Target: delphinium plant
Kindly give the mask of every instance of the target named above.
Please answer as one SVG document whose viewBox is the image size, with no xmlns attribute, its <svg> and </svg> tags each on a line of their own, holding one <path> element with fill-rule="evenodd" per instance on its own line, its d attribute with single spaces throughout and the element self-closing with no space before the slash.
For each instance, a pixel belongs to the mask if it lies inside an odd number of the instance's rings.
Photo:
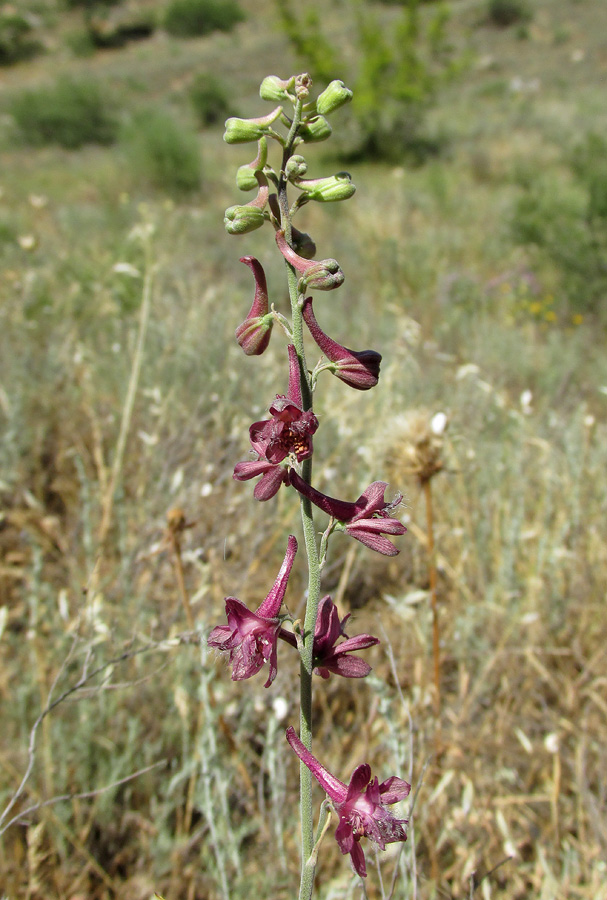
<svg viewBox="0 0 607 900">
<path fill-rule="evenodd" d="M 264 271 L 258 259 L 247 255 L 240 259 L 251 271 L 255 282 L 254 300 L 246 317 L 236 330 L 236 339 L 247 356 L 261 355 L 268 347 L 275 323 L 286 336 L 287 394 L 277 394 L 269 408 L 269 417 L 249 426 L 252 458 L 236 463 L 233 477 L 241 482 L 258 478 L 253 491 L 254 500 L 269 503 L 279 490 L 290 490 L 300 503 L 308 578 L 305 617 L 294 621 L 282 606 L 298 547 L 296 536 L 289 536 L 284 561 L 268 595 L 254 612 L 234 596 L 225 599 L 227 622 L 212 629 L 207 643 L 228 655 L 234 681 L 246 680 L 266 668 L 268 689 L 277 674 L 279 642 L 285 645 L 285 657 L 296 663 L 299 654 L 300 706 L 299 736 L 292 725 L 286 730 L 286 738 L 300 760 L 301 877 L 300 900 L 310 900 L 319 848 L 332 809 L 339 819 L 335 836 L 342 854 L 349 854 L 356 874 L 367 876 L 362 838 L 370 839 L 383 849 L 387 843 L 405 841 L 407 820 L 395 816 L 388 808 L 408 795 L 411 785 L 395 775 L 380 783 L 366 762 L 356 767 L 348 784 L 329 772 L 312 753 L 312 676 L 362 678 L 369 674 L 371 666 L 356 653 L 379 643 L 370 633 L 348 637 L 345 630 L 348 616 L 342 618 L 329 594 L 321 597 L 322 576 L 332 535 L 340 532 L 389 557 L 399 553 L 391 539 L 407 530 L 393 514 L 402 499 L 385 500 L 386 482 L 373 482 L 352 502 L 324 494 L 312 485 L 313 436 L 319 427 L 312 401 L 322 373 L 330 372 L 350 388 L 366 392 L 378 384 L 381 356 L 373 350 L 352 351 L 327 335 L 317 321 L 313 294 L 339 289 L 345 277 L 336 259 L 318 258 L 312 237 L 293 226 L 294 217 L 309 203 L 348 200 L 356 190 L 347 172 L 319 178 L 307 178 L 307 163 L 301 151 L 308 144 L 328 139 L 332 129 L 327 118 L 353 97 L 342 81 L 334 81 L 314 100 L 311 96 L 312 81 L 306 73 L 284 80 L 273 75 L 263 79 L 259 96 L 275 105 L 270 114 L 252 119 L 228 118 L 224 138 L 228 144 L 257 143 L 256 157 L 237 171 L 237 186 L 244 191 L 257 190 L 256 197 L 249 203 L 233 206 L 225 211 L 225 227 L 230 234 L 242 235 L 268 224 L 273 229 L 277 249 L 284 259 L 291 306 L 290 319 L 276 311 L 270 303 Z M 324 357 L 311 371 L 306 360 L 303 331 L 308 331 Z M 311 778 L 315 778 L 326 794 L 315 835 Z M 314 506 L 329 515 L 328 526 L 319 538 L 313 518 Z M 269 146 L 279 146 L 278 166 L 270 164 Z"/>
</svg>

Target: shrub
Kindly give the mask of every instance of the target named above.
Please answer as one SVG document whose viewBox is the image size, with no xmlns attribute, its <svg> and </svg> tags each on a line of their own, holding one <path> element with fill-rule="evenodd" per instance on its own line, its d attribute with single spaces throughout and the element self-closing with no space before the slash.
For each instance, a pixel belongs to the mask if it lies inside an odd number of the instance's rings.
<svg viewBox="0 0 607 900">
<path fill-rule="evenodd" d="M 5 66 L 27 59 L 38 53 L 43 49 L 41 44 L 34 36 L 34 25 L 27 17 L 14 11 L 10 12 L 5 11 L 0 13 L 0 65 Z"/>
<path fill-rule="evenodd" d="M 95 47 L 106 49 L 114 49 L 124 47 L 128 42 L 146 39 L 152 35 L 155 29 L 155 19 L 153 11 L 130 6 L 122 6 L 112 7 L 105 5 L 99 5 L 87 15 L 87 28 L 92 42 Z"/>
<path fill-rule="evenodd" d="M 418 10 L 418 0 L 407 0 L 388 37 L 374 14 L 360 9 L 355 19 L 355 39 L 359 49 L 357 72 L 351 73 L 347 64 L 336 59 L 336 41 L 328 39 L 322 32 L 320 16 L 314 8 L 309 8 L 298 18 L 287 0 L 279 5 L 282 27 L 293 48 L 315 80 L 327 81 L 327 72 L 342 72 L 344 79 L 354 90 L 354 100 L 345 114 L 350 118 L 343 131 L 347 136 L 341 151 L 342 158 L 399 161 L 406 157 L 418 163 L 439 150 L 439 142 L 430 140 L 424 132 L 426 114 L 434 99 L 440 83 L 453 74 L 455 70 L 446 30 L 448 15 L 443 5 L 428 19 L 421 20 Z"/>
<path fill-rule="evenodd" d="M 280 18 L 280 22 L 284 33 L 296 54 L 305 64 L 309 72 L 313 74 L 315 81 L 326 85 L 333 79 L 335 72 L 339 70 L 339 65 L 333 44 L 322 34 L 319 12 L 314 8 L 307 5 L 298 18 L 287 0 L 276 5 L 277 14 Z"/>
<path fill-rule="evenodd" d="M 526 0 L 488 0 L 487 17 L 489 23 L 501 27 L 507 27 L 514 24 L 527 22 L 531 17 L 531 13 Z"/>
<path fill-rule="evenodd" d="M 67 7 L 72 9 L 78 7 L 83 8 L 86 15 L 93 9 L 105 6 L 114 6 L 119 4 L 122 0 L 64 0 Z"/>
<path fill-rule="evenodd" d="M 65 40 L 66 44 L 73 55 L 79 58 L 88 58 L 94 55 L 96 48 L 89 30 L 84 28 L 67 33 Z"/>
<path fill-rule="evenodd" d="M 223 84 L 213 76 L 205 73 L 200 73 L 195 79 L 190 89 L 190 99 L 198 121 L 203 127 L 217 124 L 234 114 L 227 92 Z"/>
<path fill-rule="evenodd" d="M 597 135 L 589 135 L 575 150 L 571 163 L 573 178 L 566 182 L 546 177 L 542 179 L 521 177 L 521 182 L 524 192 L 516 204 L 512 221 L 513 232 L 516 242 L 527 245 L 539 264 L 556 276 L 559 294 L 561 298 L 559 312 L 561 316 L 590 314 L 605 319 L 604 299 L 607 294 L 607 268 L 604 263 L 607 256 L 607 141 Z"/>
<path fill-rule="evenodd" d="M 200 189 L 201 173 L 200 152 L 197 137 L 193 132 L 185 129 L 168 113 L 155 109 L 141 111 L 126 128 L 125 137 L 127 153 L 135 172 L 153 185 L 163 189 L 170 193 L 184 193 Z"/>
<path fill-rule="evenodd" d="M 82 79 L 77 81 L 65 77 L 58 80 L 54 86 L 25 91 L 14 96 L 9 104 L 9 109 L 24 140 L 31 145 L 58 144 L 68 149 L 75 149 L 87 143 L 110 144 L 117 138 L 118 122 L 113 109 L 95 82 Z"/>
<path fill-rule="evenodd" d="M 171 35 L 184 38 L 204 35 L 216 30 L 229 31 L 237 24 L 244 19 L 244 14 L 235 0 L 173 0 L 166 10 L 164 17 L 164 27 Z"/>
</svg>

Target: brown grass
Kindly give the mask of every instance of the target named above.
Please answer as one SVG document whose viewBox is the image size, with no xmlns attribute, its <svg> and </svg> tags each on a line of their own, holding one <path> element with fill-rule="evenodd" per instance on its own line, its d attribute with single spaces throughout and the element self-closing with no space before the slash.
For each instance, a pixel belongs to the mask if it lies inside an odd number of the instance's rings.
<svg viewBox="0 0 607 900">
<path fill-rule="evenodd" d="M 141 196 L 115 151 L 88 149 L 77 156 L 7 147 L 4 204 L 17 235 L 35 235 L 31 251 L 8 237 L 1 251 L 0 409 L 5 429 L 0 488 L 0 696 L 0 811 L 9 802 L 26 771 L 31 728 L 50 697 L 72 692 L 39 723 L 32 775 L 14 811 L 67 794 L 69 798 L 32 812 L 0 837 L 0 895 L 31 900 L 146 900 L 154 894 L 196 900 L 257 895 L 292 899 L 297 881 L 296 766 L 281 735 L 297 715 L 297 679 L 282 647 L 279 677 L 270 692 L 258 680 L 235 686 L 224 662 L 205 655 L 204 633 L 221 620 L 225 595 L 255 603 L 264 597 L 281 561 L 287 534 L 299 532 L 298 506 L 285 489 L 271 504 L 253 504 L 250 486 L 232 481 L 233 464 L 247 455 L 247 427 L 286 386 L 280 340 L 258 361 L 245 360 L 230 340 L 252 287 L 234 261 L 245 251 L 263 259 L 276 307 L 283 309 L 282 272 L 258 233 L 234 244 L 220 232 L 221 211 L 234 201 L 233 170 L 247 159 L 211 131 L 200 138 L 208 175 L 203 197 L 176 204 L 159 193 Z M 514 282 L 530 263 L 504 236 L 515 165 L 531 156 L 540 168 L 561 165 L 562 131 L 605 122 L 595 91 L 604 56 L 599 5 L 541 2 L 528 41 L 478 28 L 469 40 L 492 58 L 446 91 L 432 117 L 453 128 L 451 156 L 415 172 L 359 167 L 358 193 L 347 209 L 306 211 L 318 247 L 344 264 L 347 285 L 324 308 L 323 327 L 352 347 L 377 346 L 385 356 L 380 385 L 370 398 L 327 379 L 319 390 L 316 478 L 319 488 L 353 499 L 369 481 L 383 477 L 405 493 L 406 536 L 399 557 L 386 561 L 336 535 L 323 585 L 352 616 L 350 632 L 376 632 L 383 642 L 367 654 L 374 674 L 361 685 L 332 679 L 317 686 L 315 751 L 344 780 L 366 758 L 380 776 L 410 776 L 416 795 L 409 840 L 399 861 L 391 848 L 382 858 L 384 893 L 369 850 L 368 897 L 387 896 L 395 866 L 399 866 L 395 898 L 474 897 L 602 900 L 607 894 L 607 670 L 604 618 L 607 559 L 603 525 L 607 506 L 604 341 L 592 327 L 569 329 L 518 319 L 497 284 Z M 231 38 L 166 46 L 161 42 L 95 58 L 91 65 L 126 83 L 125 97 L 137 97 L 134 74 L 150 80 L 149 94 L 179 105 L 183 83 L 204 51 L 256 112 L 255 86 L 270 67 L 282 75 L 286 50 L 269 29 L 260 37 L 247 25 Z M 432 635 L 425 507 L 404 443 L 403 416 L 418 408 L 449 413 L 450 426 L 432 487 L 441 639 L 441 720 L 433 712 Z M 156 277 L 133 407 L 126 404 L 136 345 L 141 281 L 123 282 L 111 269 L 117 261 L 144 270 L 140 248 L 128 236 L 140 221 L 154 221 Z M 318 896 L 337 900 L 359 892 L 329 830 L 322 847 Z M 516 75 L 542 78 L 542 91 L 523 98 L 481 90 Z M 293 615 L 302 612 L 303 564 L 298 560 L 286 598 Z M 10 88 L 45 76 L 47 61 L 9 72 Z M 167 513 L 178 508 L 190 526 L 167 541 Z M 466 5 L 455 35 L 462 41 L 479 8 Z M 101 558 L 98 536 L 110 493 L 113 499 Z M 552 38 L 570 20 L 572 36 L 563 45 Z M 566 62 L 582 42 L 586 54 L 579 63 Z M 185 597 L 200 635 L 192 636 Z M 89 66 L 61 56 L 61 67 Z M 556 78 L 571 75 L 571 93 Z M 438 726 L 443 754 L 434 754 Z"/>
</svg>

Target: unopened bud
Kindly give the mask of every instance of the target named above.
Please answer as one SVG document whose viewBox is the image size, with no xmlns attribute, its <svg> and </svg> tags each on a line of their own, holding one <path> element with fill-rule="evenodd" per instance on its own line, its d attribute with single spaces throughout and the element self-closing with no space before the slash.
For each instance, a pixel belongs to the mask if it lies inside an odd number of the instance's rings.
<svg viewBox="0 0 607 900">
<path fill-rule="evenodd" d="M 233 144 L 250 142 L 258 140 L 266 134 L 273 123 L 280 115 L 283 108 L 279 106 L 271 113 L 268 116 L 251 119 L 244 119 L 236 117 L 227 118 L 225 125 L 225 132 L 223 138 L 226 143 Z"/>
<path fill-rule="evenodd" d="M 347 103 L 351 101 L 353 95 L 351 90 L 348 89 L 341 80 L 333 80 L 327 87 L 318 97 L 316 103 L 316 108 L 318 113 L 323 116 L 328 115 Z"/>
<path fill-rule="evenodd" d="M 238 327 L 235 333 L 237 341 L 246 355 L 259 355 L 263 353 L 269 344 L 273 323 L 273 314 L 269 312 L 269 306 L 267 285 L 265 273 L 261 264 L 255 257 L 245 256 L 239 260 L 250 268 L 255 279 L 255 293 L 253 302 L 245 320 Z"/>
<path fill-rule="evenodd" d="M 298 134 L 306 143 L 323 141 L 330 137 L 332 129 L 328 121 L 323 116 L 319 115 L 309 120 L 301 125 L 298 130 Z"/>
<path fill-rule="evenodd" d="M 374 350 L 353 351 L 341 345 L 324 333 L 315 318 L 312 307 L 312 298 L 308 297 L 304 302 L 302 311 L 304 319 L 314 339 L 329 361 L 326 367 L 342 381 L 355 389 L 363 391 L 374 387 L 378 381 L 382 356 Z"/>
<path fill-rule="evenodd" d="M 277 76 L 267 76 L 261 83 L 259 92 L 261 99 L 273 102 L 281 102 L 288 99 L 288 91 L 294 87 L 295 80 L 293 76 L 288 80 L 281 79 Z"/>
<path fill-rule="evenodd" d="M 305 180 L 299 180 L 296 186 L 305 193 L 306 199 L 322 202 L 331 202 L 345 200 L 349 198 L 354 194 L 356 189 L 351 180 L 351 176 L 346 172 L 340 172 L 333 176 L 325 178 Z"/>
<path fill-rule="evenodd" d="M 303 177 L 307 171 L 307 163 L 304 157 L 300 155 L 293 155 L 288 161 L 285 167 L 285 173 L 288 180 L 293 182 Z"/>
<path fill-rule="evenodd" d="M 310 266 L 300 280 L 301 287 L 304 289 L 328 290 L 332 290 L 340 287 L 344 280 L 344 274 L 338 263 L 335 259 L 324 259 Z"/>
<path fill-rule="evenodd" d="M 258 140 L 258 152 L 256 158 L 248 164 L 242 166 L 238 169 L 236 179 L 238 188 L 246 192 L 255 189 L 261 184 L 256 173 L 262 173 L 267 161 L 267 138 L 264 136 Z"/>
<path fill-rule="evenodd" d="M 310 260 L 303 258 L 287 242 L 283 230 L 278 230 L 275 236 L 276 242 L 283 256 L 287 261 L 301 276 L 298 285 L 298 291 L 303 294 L 307 288 L 323 290 L 331 290 L 339 287 L 344 282 L 344 274 L 336 260 L 332 259 L 327 259 L 319 261 Z"/>
<path fill-rule="evenodd" d="M 258 182 L 254 171 L 248 163 L 238 168 L 236 178 L 237 187 L 243 191 L 250 191 L 258 188 Z"/>
<path fill-rule="evenodd" d="M 263 211 L 257 207 L 249 205 L 233 206 L 225 210 L 224 219 L 224 223 L 226 230 L 229 234 L 244 234 L 255 230 L 264 224 L 265 218 Z"/>
<path fill-rule="evenodd" d="M 235 335 L 238 343 L 246 355 L 250 356 L 255 355 L 260 355 L 264 352 L 268 345 L 270 340 L 273 324 L 273 315 L 269 314 L 261 317 L 248 317 L 236 328 Z"/>
</svg>

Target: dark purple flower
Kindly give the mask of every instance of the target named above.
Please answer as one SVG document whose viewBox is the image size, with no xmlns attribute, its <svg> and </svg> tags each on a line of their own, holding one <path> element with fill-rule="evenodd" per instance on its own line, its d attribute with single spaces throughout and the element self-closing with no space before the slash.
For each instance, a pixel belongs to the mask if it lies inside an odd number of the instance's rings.
<svg viewBox="0 0 607 900">
<path fill-rule="evenodd" d="M 254 490 L 254 497 L 259 500 L 266 500 L 275 495 L 282 483 L 289 484 L 289 470 L 280 464 L 289 456 L 301 462 L 312 455 L 312 436 L 318 428 L 318 421 L 312 411 L 304 411 L 302 402 L 299 361 L 294 346 L 289 344 L 289 385 L 287 395 L 278 395 L 269 409 L 272 418 L 253 423 L 249 430 L 251 445 L 258 456 L 257 461 L 241 462 L 235 466 L 233 477 L 237 480 L 247 480 L 261 474 L 262 478 Z"/>
<path fill-rule="evenodd" d="M 344 531 L 370 548 L 384 555 L 393 556 L 400 552 L 384 534 L 401 535 L 406 532 L 405 525 L 389 514 L 401 503 L 402 495 L 398 494 L 392 502 L 386 503 L 384 496 L 387 482 L 373 482 L 355 502 L 342 501 L 323 494 L 304 481 L 292 468 L 288 476 L 289 482 L 300 493 L 321 509 L 344 525 Z"/>
<path fill-rule="evenodd" d="M 245 319 L 237 328 L 235 334 L 238 342 L 246 355 L 261 355 L 269 345 L 273 324 L 273 315 L 269 311 L 267 285 L 264 270 L 256 258 L 246 255 L 239 260 L 249 267 L 253 273 L 255 280 L 255 293 L 253 302 Z"/>
<path fill-rule="evenodd" d="M 347 614 L 340 622 L 338 610 L 330 596 L 327 595 L 320 600 L 316 621 L 313 651 L 314 672 L 326 679 L 332 673 L 350 678 L 364 678 L 371 672 L 371 667 L 368 663 L 356 656 L 348 656 L 347 654 L 379 644 L 379 639 L 368 634 L 360 634 L 348 639 L 344 627 L 351 614 Z M 335 645 L 340 637 L 347 638 L 335 647 Z"/>
<path fill-rule="evenodd" d="M 314 339 L 319 347 L 332 365 L 326 367 L 342 381 L 352 387 L 359 390 L 367 390 L 375 386 L 378 381 L 381 359 L 381 355 L 372 349 L 358 352 L 350 350 L 337 343 L 321 330 L 314 315 L 312 307 L 312 298 L 308 297 L 304 302 L 303 309 L 303 317 Z"/>
<path fill-rule="evenodd" d="M 208 638 L 208 645 L 228 653 L 232 669 L 232 680 L 243 680 L 256 674 L 268 659 L 270 667 L 269 676 L 264 687 L 269 687 L 277 674 L 277 645 L 280 623 L 278 616 L 284 597 L 288 580 L 297 549 L 297 540 L 291 535 L 288 540 L 286 555 L 273 587 L 255 613 L 249 610 L 246 605 L 236 598 L 230 597 L 224 599 L 228 624 L 217 626 L 212 630 Z"/>
<path fill-rule="evenodd" d="M 316 619 L 313 649 L 313 672 L 325 679 L 332 673 L 351 678 L 365 678 L 371 671 L 370 665 L 358 657 L 346 655 L 355 651 L 365 649 L 379 643 L 378 639 L 368 634 L 363 634 L 348 638 L 343 628 L 351 614 L 347 614 L 340 622 L 338 611 L 330 596 L 327 595 L 320 600 Z M 281 628 L 278 636 L 293 647 L 297 647 L 297 639 L 294 633 Z M 341 637 L 346 639 L 336 646 L 336 642 Z"/>
<path fill-rule="evenodd" d="M 397 819 L 385 808 L 408 796 L 411 785 L 394 775 L 380 784 L 377 777 L 371 778 L 371 767 L 367 764 L 359 765 L 354 771 L 347 786 L 324 768 L 311 752 L 306 749 L 293 728 L 289 727 L 285 735 L 291 747 L 317 780 L 332 802 L 340 821 L 334 835 L 343 854 L 349 853 L 354 870 L 360 877 L 367 877 L 364 853 L 360 845 L 361 838 L 366 837 L 375 842 L 383 851 L 388 843 L 407 840 L 406 827 L 408 819 Z"/>
</svg>

